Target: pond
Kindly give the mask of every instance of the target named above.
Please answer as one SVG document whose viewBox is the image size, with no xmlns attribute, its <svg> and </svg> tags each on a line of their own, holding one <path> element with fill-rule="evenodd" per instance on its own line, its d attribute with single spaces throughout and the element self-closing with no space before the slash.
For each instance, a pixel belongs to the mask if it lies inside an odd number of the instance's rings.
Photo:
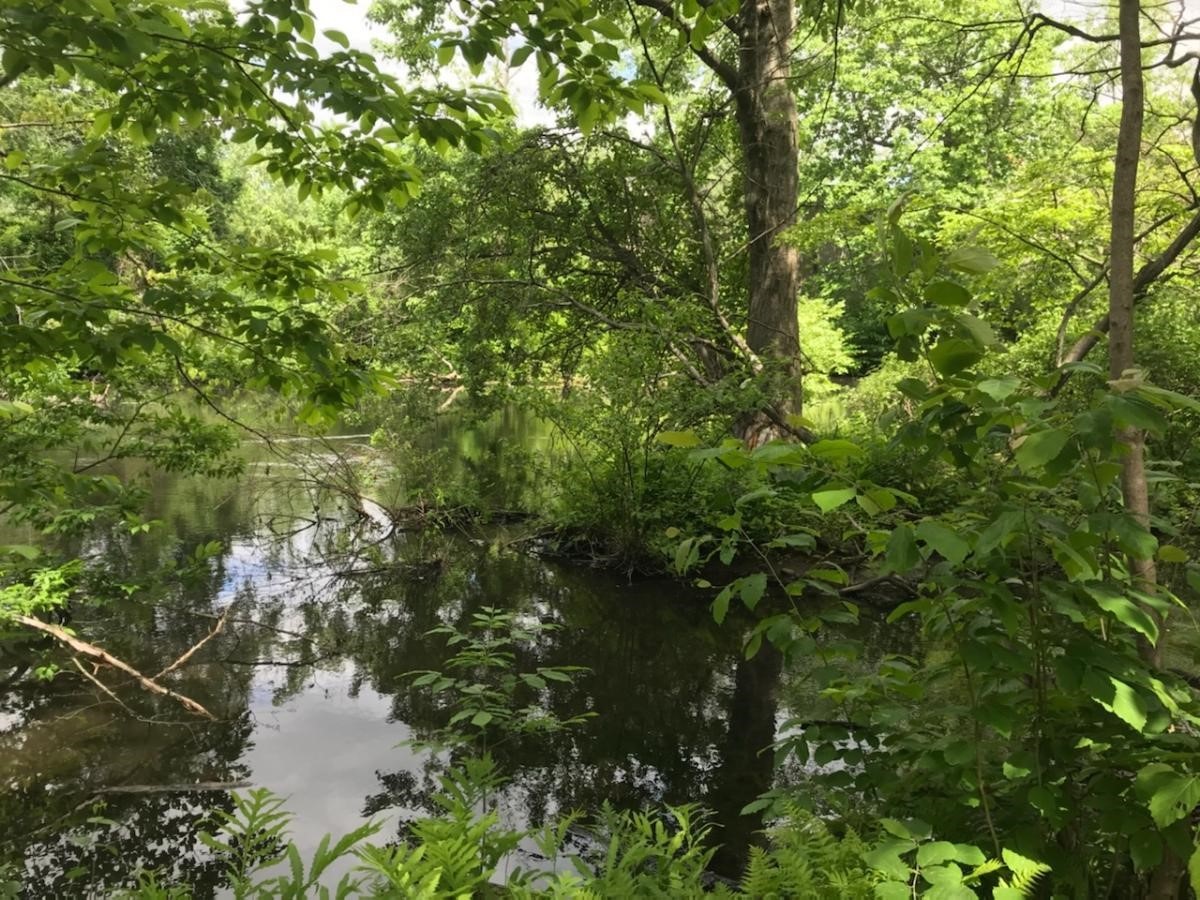
<svg viewBox="0 0 1200 900">
<path fill-rule="evenodd" d="M 94 561 L 98 594 L 128 583 L 120 602 L 74 606 L 70 625 L 143 672 L 158 672 L 210 634 L 223 613 L 225 626 L 167 681 L 218 717 L 211 723 L 102 669 L 68 667 L 49 683 L 23 675 L 10 648 L 0 660 L 0 761 L 2 858 L 17 863 L 30 897 L 89 896 L 114 888 L 137 864 L 176 872 L 202 897 L 219 893 L 223 877 L 196 839 L 214 809 L 230 809 L 230 785 L 265 787 L 286 797 L 302 851 L 373 816 L 386 822 L 378 841 L 396 838 L 406 820 L 426 812 L 442 758 L 403 744 L 445 722 L 443 712 L 403 674 L 441 666 L 447 655 L 444 638 L 427 633 L 443 623 L 465 628 L 473 613 L 490 606 L 513 610 L 561 625 L 521 652 L 518 666 L 580 665 L 589 671 L 543 699 L 557 715 L 596 714 L 577 728 L 509 741 L 494 750 L 500 768 L 511 780 L 499 803 L 507 822 L 538 825 L 564 811 L 701 802 L 714 809 L 725 847 L 721 864 L 734 871 L 758 822 L 737 812 L 771 783 L 771 753 L 759 753 L 774 737 L 779 666 L 771 654 L 744 661 L 737 627 L 715 627 L 701 597 L 676 581 L 641 579 L 542 558 L 530 551 L 527 530 L 520 523 L 472 528 L 394 530 L 335 487 L 345 463 L 371 460 L 360 437 L 321 442 L 301 467 L 252 446 L 247 474 L 236 480 L 202 480 L 144 471 L 150 514 L 163 524 L 145 534 L 96 533 L 74 549 Z M 334 490 L 313 486 L 314 459 Z M 149 576 L 173 565 L 176 578 Z M 139 475 L 130 463 L 118 475 Z"/>
</svg>

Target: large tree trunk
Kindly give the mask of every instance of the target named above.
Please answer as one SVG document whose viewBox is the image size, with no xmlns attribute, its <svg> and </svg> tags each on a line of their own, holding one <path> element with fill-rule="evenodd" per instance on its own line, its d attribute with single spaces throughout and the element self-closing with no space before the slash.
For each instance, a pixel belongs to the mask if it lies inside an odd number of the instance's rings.
<svg viewBox="0 0 1200 900">
<path fill-rule="evenodd" d="M 797 108 L 789 81 L 796 16 L 794 0 L 744 0 L 739 17 L 740 45 L 735 96 L 737 121 L 745 169 L 745 201 L 749 264 L 747 344 L 765 365 L 778 416 L 758 412 L 741 423 L 741 434 L 752 446 L 782 434 L 779 417 L 800 410 L 801 398 L 797 296 L 800 278 L 799 251 L 779 240 L 781 231 L 795 222 L 798 198 Z"/>
</svg>

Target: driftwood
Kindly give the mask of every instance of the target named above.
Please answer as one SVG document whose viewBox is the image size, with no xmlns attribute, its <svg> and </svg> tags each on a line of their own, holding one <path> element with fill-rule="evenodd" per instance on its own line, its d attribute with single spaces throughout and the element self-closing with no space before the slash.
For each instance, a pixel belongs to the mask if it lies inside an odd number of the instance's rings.
<svg viewBox="0 0 1200 900">
<path fill-rule="evenodd" d="M 131 676 L 146 690 L 174 700 L 193 713 L 215 721 L 216 717 L 202 705 L 194 700 L 162 685 L 138 671 L 128 664 L 96 646 L 80 639 L 60 627 L 23 614 L 15 614 L 11 617 L 19 623 L 48 635 L 69 647 L 77 653 L 119 670 Z M 183 656 L 189 656 L 192 650 Z"/>
</svg>

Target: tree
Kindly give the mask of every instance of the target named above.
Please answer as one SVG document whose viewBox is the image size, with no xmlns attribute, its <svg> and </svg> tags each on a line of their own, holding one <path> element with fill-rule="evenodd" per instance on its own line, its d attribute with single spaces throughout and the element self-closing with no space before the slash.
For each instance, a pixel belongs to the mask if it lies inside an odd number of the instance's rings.
<svg viewBox="0 0 1200 900">
<path fill-rule="evenodd" d="M 0 274 L 0 416 L 3 420 L 0 513 L 49 533 L 79 533 L 107 519 L 144 531 L 136 488 L 101 474 L 104 463 L 126 456 L 148 457 L 161 466 L 200 473 L 235 468 L 230 433 L 203 420 L 195 403 L 228 420 L 213 394 L 230 383 L 274 391 L 288 398 L 301 422 L 325 422 L 377 381 L 346 356 L 323 308 L 347 298 L 347 285 L 325 273 L 318 255 L 227 241 L 220 186 L 205 177 L 198 155 L 181 165 L 171 154 L 219 135 L 257 148 L 245 164 L 259 166 L 300 198 L 340 192 L 350 212 L 404 202 L 416 191 L 420 175 L 399 150 L 406 139 L 480 146 L 489 139 L 485 118 L 506 106 L 497 93 L 405 89 L 363 53 L 347 49 L 322 58 L 312 44 L 316 29 L 305 0 L 260 0 L 235 12 L 218 0 L 180 6 L 167 0 L 59 3 L 11 2 L 0 8 L 0 104 L 17 115 L 0 130 L 2 200 L 21 212 L 15 240 L 34 251 L 14 254 Z M 76 560 L 21 545 L 0 550 L 0 616 L 40 629 L 38 615 L 66 603 L 75 591 Z M 326 37 L 345 47 L 346 36 L 331 30 Z"/>
<path fill-rule="evenodd" d="M 441 21 L 433 4 L 381 0 L 375 14 L 392 25 L 400 38 L 397 50 L 416 63 L 431 58 L 427 50 L 408 49 L 419 24 L 441 22 L 450 29 L 441 35 L 438 56 L 446 63 L 457 49 L 477 72 L 489 56 L 518 65 L 535 56 L 543 101 L 569 107 L 584 133 L 620 109 L 641 111 L 647 98 L 664 106 L 662 125 L 670 136 L 670 148 L 700 236 L 707 282 L 701 295 L 717 320 L 729 326 L 729 298 L 711 236 L 705 233 L 705 212 L 695 177 L 695 159 L 681 153 L 666 92 L 700 66 L 734 108 L 745 220 L 735 253 L 746 257 L 743 286 L 746 328 L 729 335 L 744 368 L 763 379 L 770 399 L 739 424 L 740 433 L 753 444 L 784 434 L 806 434 L 786 418 L 801 409 L 801 347 L 796 306 L 803 265 L 797 249 L 780 238 L 796 218 L 798 198 L 797 106 L 790 83 L 797 40 L 797 9 L 794 0 L 709 1 L 637 0 L 611 6 L 611 19 L 593 6 L 555 2 L 488 3 L 460 8 Z M 815 4 L 804 11 L 815 28 L 838 28 L 844 11 Z M 622 80 L 615 73 L 622 57 L 635 63 L 640 79 Z"/>
</svg>

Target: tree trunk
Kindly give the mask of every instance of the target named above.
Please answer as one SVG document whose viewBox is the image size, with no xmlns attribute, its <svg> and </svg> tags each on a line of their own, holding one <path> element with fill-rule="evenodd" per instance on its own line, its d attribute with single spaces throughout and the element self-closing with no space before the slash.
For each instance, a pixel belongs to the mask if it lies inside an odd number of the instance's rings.
<svg viewBox="0 0 1200 900">
<path fill-rule="evenodd" d="M 737 878 L 745 871 L 750 846 L 765 844 L 762 814 L 742 815 L 741 809 L 771 788 L 774 780 L 774 755 L 770 749 L 776 737 L 776 717 L 778 710 L 778 695 L 783 663 L 781 651 L 766 641 L 752 659 L 738 659 L 735 671 L 734 690 L 730 698 L 725 744 L 712 788 L 704 802 L 714 811 L 714 822 L 721 827 L 716 836 L 719 846 L 711 867 L 722 876 Z"/>
<path fill-rule="evenodd" d="M 779 417 L 801 410 L 797 293 L 800 279 L 799 251 L 779 241 L 780 232 L 795 222 L 798 198 L 797 108 L 790 84 L 792 41 L 796 23 L 795 0 L 744 0 L 739 17 L 740 45 L 735 96 L 737 125 L 745 169 L 745 201 L 749 264 L 747 344 L 767 367 L 767 388 L 779 414 L 776 418 L 759 412 L 741 422 L 739 433 L 752 446 L 781 435 Z"/>
<path fill-rule="evenodd" d="M 1144 113 L 1144 94 L 1140 40 L 1140 3 L 1136 0 L 1120 0 L 1120 39 L 1122 106 L 1115 161 L 1111 210 L 1109 308 L 1109 377 L 1116 382 L 1135 366 L 1134 347 L 1136 192 Z M 1128 427 L 1119 436 L 1126 449 L 1121 478 L 1123 496 L 1127 511 L 1145 527 L 1150 525 L 1149 495 L 1144 466 L 1145 445 L 1144 432 Z M 1130 561 L 1132 574 L 1144 590 L 1153 590 L 1158 577 L 1153 559 L 1135 559 Z M 1142 645 L 1142 657 L 1152 665 L 1161 666 L 1162 628 L 1157 646 L 1145 640 Z"/>
<path fill-rule="evenodd" d="M 1119 12 L 1122 106 L 1115 161 L 1111 207 L 1109 313 L 1109 376 L 1116 382 L 1134 367 L 1134 337 L 1136 210 L 1136 190 L 1144 115 L 1144 92 L 1141 53 L 1139 0 L 1120 0 Z M 1149 495 L 1144 466 L 1145 446 L 1144 432 L 1128 427 L 1118 436 L 1126 449 L 1121 476 L 1122 493 L 1127 511 L 1147 529 L 1150 523 Z M 1147 893 L 1149 900 L 1172 900 L 1178 896 L 1184 868 L 1182 860 L 1168 849 L 1150 877 Z M 1153 591 L 1158 577 L 1153 559 L 1131 559 L 1131 575 L 1143 590 Z M 1141 656 L 1150 666 L 1162 667 L 1163 622 L 1156 610 L 1146 610 L 1160 622 L 1158 643 L 1140 641 Z"/>
</svg>

